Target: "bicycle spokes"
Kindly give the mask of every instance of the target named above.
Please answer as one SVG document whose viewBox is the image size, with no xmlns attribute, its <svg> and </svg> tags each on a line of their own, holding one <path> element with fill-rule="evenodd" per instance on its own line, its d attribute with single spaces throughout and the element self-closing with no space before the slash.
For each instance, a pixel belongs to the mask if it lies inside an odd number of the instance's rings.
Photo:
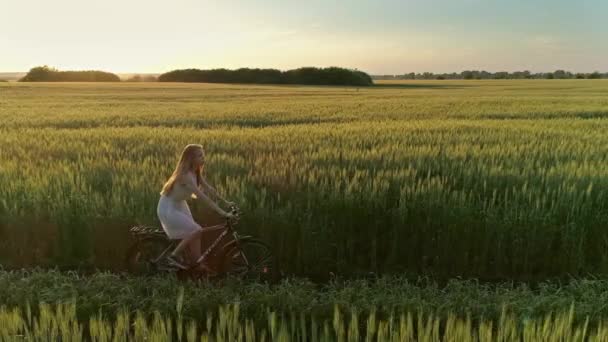
<svg viewBox="0 0 608 342">
<path fill-rule="evenodd" d="M 255 277 L 270 274 L 274 267 L 274 259 L 270 249 L 260 241 L 252 240 L 247 241 L 241 241 L 241 243 L 230 252 L 227 268 L 227 273 L 239 276 Z"/>
</svg>

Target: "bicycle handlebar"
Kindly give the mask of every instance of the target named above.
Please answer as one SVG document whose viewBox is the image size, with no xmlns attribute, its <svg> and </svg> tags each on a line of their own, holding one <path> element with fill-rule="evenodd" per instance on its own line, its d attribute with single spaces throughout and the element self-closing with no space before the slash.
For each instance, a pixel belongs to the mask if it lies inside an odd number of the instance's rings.
<svg viewBox="0 0 608 342">
<path fill-rule="evenodd" d="M 227 218 L 227 221 L 232 221 L 229 223 L 233 223 L 239 220 L 240 218 L 240 210 L 236 205 L 235 205 L 230 206 L 229 214 L 230 212 L 233 216 L 231 219 Z"/>
</svg>

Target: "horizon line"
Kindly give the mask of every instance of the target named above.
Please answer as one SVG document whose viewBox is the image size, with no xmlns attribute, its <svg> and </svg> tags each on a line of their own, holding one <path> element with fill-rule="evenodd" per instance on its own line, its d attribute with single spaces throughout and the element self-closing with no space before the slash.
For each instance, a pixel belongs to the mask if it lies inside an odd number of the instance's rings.
<svg viewBox="0 0 608 342">
<path fill-rule="evenodd" d="M 527 69 L 503 70 L 492 71 L 485 69 L 476 69 L 472 68 L 459 71 L 440 72 L 434 71 L 412 71 L 397 73 L 372 73 L 356 68 L 344 68 L 346 69 L 362 71 L 372 76 L 394 76 L 407 75 L 412 73 L 419 74 L 429 73 L 436 74 L 459 74 L 466 71 L 475 72 L 473 71 L 493 73 L 505 72 L 509 73 L 520 72 L 529 72 L 533 74 L 546 73 L 560 71 L 569 72 L 573 74 L 581 73 L 582 74 L 598 72 L 601 73 L 608 73 L 608 69 L 607 71 L 596 70 L 587 72 L 574 71 L 562 68 L 558 68 L 554 70 L 538 71 L 534 71 Z M 227 70 L 250 69 L 272 69 L 281 71 L 294 70 L 294 69 L 311 67 L 316 68 L 328 68 L 326 67 L 303 66 L 291 69 L 266 68 L 260 67 L 248 67 L 228 68 L 224 67 L 204 68 L 190 67 L 173 69 L 168 71 L 160 72 L 134 72 L 130 71 L 124 72 L 117 72 L 100 69 L 69 69 L 63 70 L 55 68 L 60 71 L 98 71 L 107 72 L 115 74 L 132 74 L 136 75 L 151 74 L 159 75 L 176 70 L 196 69 L 201 70 L 226 69 Z M 0 71 L 0 74 L 27 74 L 29 70 L 27 71 Z"/>
</svg>

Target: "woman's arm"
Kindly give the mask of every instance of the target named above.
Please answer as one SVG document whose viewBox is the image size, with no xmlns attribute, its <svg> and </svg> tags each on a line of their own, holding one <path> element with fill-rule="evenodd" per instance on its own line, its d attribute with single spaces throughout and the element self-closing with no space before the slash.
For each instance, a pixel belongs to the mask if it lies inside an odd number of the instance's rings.
<svg viewBox="0 0 608 342">
<path fill-rule="evenodd" d="M 204 189 L 217 199 L 221 200 L 222 202 L 226 204 L 230 204 L 230 202 L 220 196 L 216 189 L 209 184 L 204 177 L 203 179 L 202 177 L 202 184 L 201 184 Z"/>
<path fill-rule="evenodd" d="M 223 210 L 200 189 L 192 178 L 188 177 L 183 177 L 179 180 L 179 184 L 186 187 L 186 188 L 194 193 L 197 197 L 200 200 L 224 217 L 225 217 L 229 214 Z"/>
</svg>

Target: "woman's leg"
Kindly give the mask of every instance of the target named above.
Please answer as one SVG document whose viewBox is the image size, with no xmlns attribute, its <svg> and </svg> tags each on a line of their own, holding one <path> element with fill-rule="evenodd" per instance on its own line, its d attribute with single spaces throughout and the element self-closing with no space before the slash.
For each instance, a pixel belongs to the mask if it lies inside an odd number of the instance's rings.
<svg viewBox="0 0 608 342">
<path fill-rule="evenodd" d="M 202 227 L 192 219 L 188 206 L 185 203 L 180 210 L 172 212 L 170 218 L 171 220 L 170 225 L 175 235 L 180 236 L 186 235 L 186 237 L 182 239 L 171 254 L 172 258 L 183 252 L 188 245 L 195 249 L 190 252 L 200 255 L 200 246 L 197 250 L 192 241 L 200 241 L 200 237 L 202 233 Z"/>
<path fill-rule="evenodd" d="M 181 240 L 175 249 L 171 254 L 172 256 L 176 256 L 179 254 L 188 246 L 189 248 L 193 263 L 196 259 L 197 261 L 201 254 L 200 250 L 201 240 L 202 231 L 198 231 Z"/>
<path fill-rule="evenodd" d="M 204 262 L 198 265 L 194 265 L 198 260 L 202 254 L 201 251 L 202 240 L 201 242 L 202 234 L 202 230 L 193 234 L 187 238 L 182 240 L 172 254 L 173 258 L 182 251 L 187 248 L 189 256 L 189 262 L 192 266 L 197 268 L 201 271 L 213 272 Z"/>
<path fill-rule="evenodd" d="M 201 245 L 202 231 L 197 234 L 197 238 L 190 241 L 188 247 L 189 253 L 190 251 L 191 263 L 193 264 L 200 258 L 201 254 Z"/>
</svg>

